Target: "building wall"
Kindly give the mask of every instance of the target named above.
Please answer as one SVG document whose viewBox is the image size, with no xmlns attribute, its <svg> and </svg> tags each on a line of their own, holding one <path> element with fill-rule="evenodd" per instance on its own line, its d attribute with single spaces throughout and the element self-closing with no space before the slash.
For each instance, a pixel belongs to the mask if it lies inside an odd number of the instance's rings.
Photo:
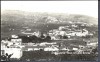
<svg viewBox="0 0 100 62">
<path fill-rule="evenodd" d="M 17 58 L 17 59 L 21 58 L 22 54 L 22 50 L 18 48 L 9 48 L 5 49 L 5 54 L 8 53 L 8 54 L 12 54 L 12 53 L 14 54 L 10 57 L 13 58 Z"/>
</svg>

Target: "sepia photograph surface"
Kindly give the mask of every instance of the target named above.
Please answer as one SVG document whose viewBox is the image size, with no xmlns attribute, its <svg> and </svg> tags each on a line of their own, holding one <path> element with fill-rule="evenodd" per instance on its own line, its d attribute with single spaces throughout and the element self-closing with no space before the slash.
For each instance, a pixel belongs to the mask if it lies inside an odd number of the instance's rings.
<svg viewBox="0 0 100 62">
<path fill-rule="evenodd" d="M 1 61 L 47 61 L 45 62 L 50 61 L 98 61 L 98 1 L 1 1 Z"/>
</svg>

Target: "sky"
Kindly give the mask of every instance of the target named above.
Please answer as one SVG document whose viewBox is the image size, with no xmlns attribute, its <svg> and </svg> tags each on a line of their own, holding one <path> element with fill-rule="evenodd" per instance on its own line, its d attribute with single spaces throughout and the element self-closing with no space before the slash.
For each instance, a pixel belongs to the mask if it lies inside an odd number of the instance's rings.
<svg viewBox="0 0 100 62">
<path fill-rule="evenodd" d="M 97 18 L 98 18 L 98 1 L 1 1 L 1 11 L 8 10 L 19 10 L 31 12 L 41 12 L 56 13 L 61 13 L 74 14 L 78 14 L 91 16 Z"/>
</svg>

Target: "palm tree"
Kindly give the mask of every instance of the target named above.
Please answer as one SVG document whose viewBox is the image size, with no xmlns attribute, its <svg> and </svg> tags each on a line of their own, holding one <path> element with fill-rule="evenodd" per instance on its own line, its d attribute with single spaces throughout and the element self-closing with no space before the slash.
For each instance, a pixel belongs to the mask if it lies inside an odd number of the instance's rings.
<svg viewBox="0 0 100 62">
<path fill-rule="evenodd" d="M 13 54 L 13 53 L 9 55 L 8 54 L 7 52 L 5 56 L 6 56 L 5 59 L 6 57 L 6 61 L 10 61 L 10 59 Z"/>
<path fill-rule="evenodd" d="M 8 61 L 10 61 L 10 59 L 13 54 L 13 53 L 9 55 L 8 56 Z"/>
</svg>

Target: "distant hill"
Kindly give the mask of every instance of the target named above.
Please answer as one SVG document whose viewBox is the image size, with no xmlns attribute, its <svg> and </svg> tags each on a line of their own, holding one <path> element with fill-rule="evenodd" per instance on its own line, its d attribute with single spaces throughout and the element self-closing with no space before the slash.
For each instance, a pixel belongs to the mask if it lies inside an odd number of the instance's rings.
<svg viewBox="0 0 100 62">
<path fill-rule="evenodd" d="M 56 14 L 58 13 L 41 13 L 35 12 L 31 13 L 33 12 L 28 12 L 16 10 L 8 10 L 1 12 L 1 22 L 4 23 L 11 23 L 12 25 L 12 23 L 16 24 L 14 23 L 19 24 L 23 24 L 28 25 L 26 24 L 34 25 L 34 23 L 64 23 L 62 22 L 67 23 L 69 21 L 73 21 L 74 22 L 79 21 L 87 23 L 98 24 L 98 20 L 95 18 L 89 16 L 83 15 L 73 14 L 67 15 L 69 14 L 60 13 Z"/>
<path fill-rule="evenodd" d="M 2 11 L 1 14 L 1 35 L 5 35 L 3 34 L 7 35 L 15 33 L 19 33 L 20 35 L 20 32 L 19 32 L 22 28 L 23 27 L 30 27 L 35 30 L 36 29 L 45 30 L 43 31 L 48 30 L 58 28 L 58 26 L 61 26 L 69 24 L 69 22 L 73 22 L 71 23 L 76 22 L 85 22 L 85 23 L 98 25 L 98 19 L 88 16 L 84 15 L 72 14 L 68 15 L 70 14 L 58 13 L 46 13 L 32 12 L 28 12 L 16 10 L 4 10 L 6 11 Z"/>
</svg>

